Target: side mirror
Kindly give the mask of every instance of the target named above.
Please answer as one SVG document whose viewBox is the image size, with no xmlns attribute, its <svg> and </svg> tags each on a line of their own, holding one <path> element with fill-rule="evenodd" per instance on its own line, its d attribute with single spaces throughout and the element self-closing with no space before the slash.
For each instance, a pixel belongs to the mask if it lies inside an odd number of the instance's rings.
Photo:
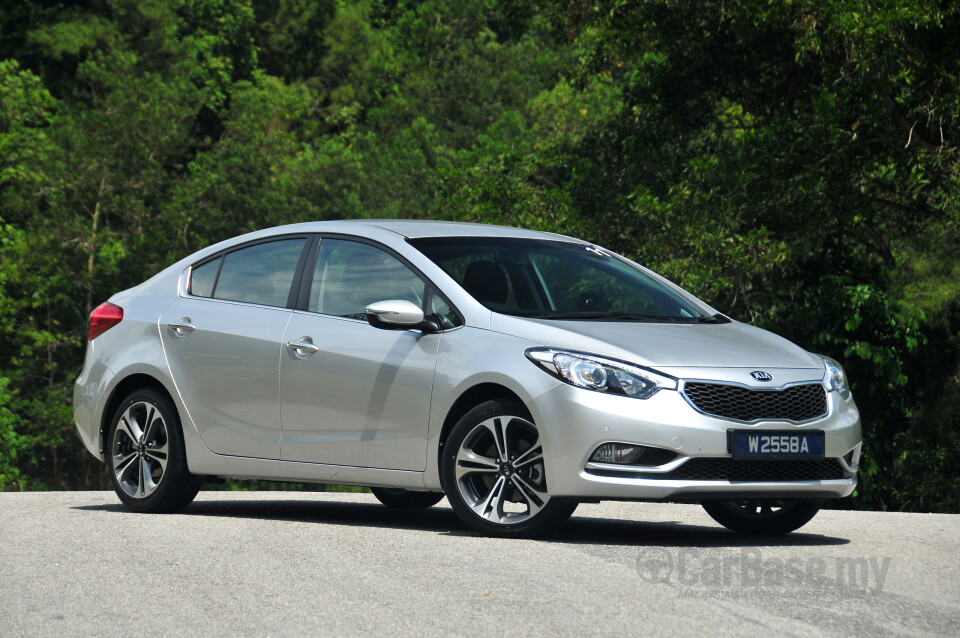
<svg viewBox="0 0 960 638">
<path fill-rule="evenodd" d="M 365 310 L 365 316 L 369 324 L 377 328 L 389 330 L 401 330 L 418 329 L 424 332 L 437 332 L 439 327 L 434 320 L 425 317 L 422 309 L 407 300 L 386 300 L 370 304 Z"/>
</svg>

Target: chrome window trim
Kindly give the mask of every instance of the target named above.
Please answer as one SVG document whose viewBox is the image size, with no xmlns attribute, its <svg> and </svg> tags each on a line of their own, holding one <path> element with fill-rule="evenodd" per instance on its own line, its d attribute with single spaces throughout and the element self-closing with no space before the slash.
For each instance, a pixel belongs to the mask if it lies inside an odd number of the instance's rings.
<svg viewBox="0 0 960 638">
<path fill-rule="evenodd" d="M 283 310 L 291 310 L 293 313 L 315 317 L 337 320 L 367 325 L 370 323 L 364 319 L 328 314 L 297 308 L 291 309 L 287 308 Z M 448 333 L 465 327 L 461 324 L 452 328 L 442 329 L 436 332 L 432 332 L 428 334 Z M 419 330 L 414 328 L 408 330 Z"/>
<path fill-rule="evenodd" d="M 232 300 L 198 296 L 185 293 L 182 289 L 184 285 L 182 281 L 190 281 L 188 275 L 191 267 L 187 267 L 181 275 L 181 289 L 178 296 L 182 298 L 207 302 L 212 302 L 221 304 L 236 305 L 247 307 L 252 307 L 287 312 L 292 312 L 294 309 L 284 306 L 280 306 Z"/>
</svg>

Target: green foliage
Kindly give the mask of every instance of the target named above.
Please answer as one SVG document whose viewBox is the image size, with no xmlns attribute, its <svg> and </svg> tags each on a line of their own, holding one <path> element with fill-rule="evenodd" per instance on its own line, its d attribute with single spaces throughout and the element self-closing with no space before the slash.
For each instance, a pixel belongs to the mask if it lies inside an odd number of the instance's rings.
<svg viewBox="0 0 960 638">
<path fill-rule="evenodd" d="M 260 51 L 259 58 L 263 70 L 268 74 L 290 81 L 300 81 L 317 76 L 325 51 L 323 43 L 325 32 L 340 3 L 333 0 L 322 2 L 311 0 L 274 0 L 255 2 L 254 9 L 258 25 L 255 37 Z"/>
<path fill-rule="evenodd" d="M 216 113 L 228 105 L 232 83 L 242 80 L 252 81 L 257 75 L 257 48 L 254 42 L 253 32 L 255 25 L 254 13 L 249 0 L 177 0 L 176 9 L 180 18 L 177 33 L 195 64 L 189 68 L 189 77 L 204 95 L 204 105 Z"/>
<path fill-rule="evenodd" d="M 19 457 L 22 450 L 26 447 L 23 435 L 18 432 L 21 426 L 20 420 L 11 409 L 13 405 L 13 395 L 8 389 L 9 379 L 0 376 L 0 491 L 22 487 L 19 463 Z"/>
<path fill-rule="evenodd" d="M 76 441 L 69 412 L 71 385 L 82 363 L 86 316 L 96 304 L 202 246 L 256 228 L 308 219 L 426 217 L 502 223 L 583 236 L 651 266 L 735 317 L 765 327 L 845 364 L 861 411 L 865 443 L 856 507 L 960 512 L 960 109 L 960 8 L 930 0 L 864 4 L 850 0 L 714 3 L 685 0 L 604 0 L 593 2 L 314 0 L 121 0 L 63 4 L 26 0 L 0 13 L 0 490 L 104 486 L 98 465 Z"/>
<path fill-rule="evenodd" d="M 392 83 L 390 78 L 394 65 L 392 51 L 382 32 L 374 30 L 369 21 L 369 8 L 363 3 L 351 3 L 340 6 L 325 32 L 323 43 L 326 54 L 320 62 L 321 76 L 328 88 L 331 108 L 337 109 L 356 104 L 368 104 L 374 99 L 379 99 Z"/>
<path fill-rule="evenodd" d="M 46 129 L 57 103 L 42 84 L 39 78 L 28 70 L 21 70 L 17 60 L 0 60 L 0 102 L 3 106 L 0 116 L 0 189 L 7 190 L 18 184 L 36 183 L 43 178 L 35 169 L 37 160 L 42 160 L 49 147 Z"/>
</svg>

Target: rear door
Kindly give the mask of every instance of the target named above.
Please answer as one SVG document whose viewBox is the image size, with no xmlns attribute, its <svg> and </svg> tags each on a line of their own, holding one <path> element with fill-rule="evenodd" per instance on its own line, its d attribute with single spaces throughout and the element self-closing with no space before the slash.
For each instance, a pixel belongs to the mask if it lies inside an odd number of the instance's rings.
<svg viewBox="0 0 960 638">
<path fill-rule="evenodd" d="M 427 283 L 398 259 L 376 245 L 344 239 L 325 238 L 320 242 L 318 258 L 306 275 L 311 287 L 306 310 L 294 312 L 288 324 L 280 357 L 280 380 L 283 428 L 281 443 L 283 460 L 403 470 L 424 470 L 430 405 L 440 334 L 424 334 L 416 330 L 385 330 L 371 327 L 362 316 L 367 305 L 376 301 L 402 298 L 422 307 L 429 290 Z"/>
<path fill-rule="evenodd" d="M 187 296 L 180 296 L 163 314 L 160 327 L 165 350 L 172 375 L 186 407 L 207 446 L 217 454 L 274 459 L 280 459 L 279 361 L 283 334 L 292 312 L 287 303 L 296 295 L 290 290 L 305 262 L 310 238 L 306 236 L 286 236 L 232 250 L 192 267 Z"/>
</svg>

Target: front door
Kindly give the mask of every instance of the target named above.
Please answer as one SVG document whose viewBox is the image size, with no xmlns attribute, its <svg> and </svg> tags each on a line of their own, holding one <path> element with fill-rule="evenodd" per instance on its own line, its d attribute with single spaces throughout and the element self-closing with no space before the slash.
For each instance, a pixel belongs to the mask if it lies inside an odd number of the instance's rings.
<svg viewBox="0 0 960 638">
<path fill-rule="evenodd" d="M 432 387 L 440 334 L 423 334 L 417 330 L 395 331 L 372 328 L 363 318 L 364 309 L 372 302 L 390 299 L 405 299 L 422 306 L 425 293 L 425 282 L 392 255 L 370 244 L 338 239 L 322 239 L 312 278 L 308 311 L 294 311 L 286 330 L 280 362 L 280 380 L 282 425 L 281 452 L 283 460 L 351 466 L 405 470 L 424 470 L 426 459 L 426 444 Z"/>
</svg>

